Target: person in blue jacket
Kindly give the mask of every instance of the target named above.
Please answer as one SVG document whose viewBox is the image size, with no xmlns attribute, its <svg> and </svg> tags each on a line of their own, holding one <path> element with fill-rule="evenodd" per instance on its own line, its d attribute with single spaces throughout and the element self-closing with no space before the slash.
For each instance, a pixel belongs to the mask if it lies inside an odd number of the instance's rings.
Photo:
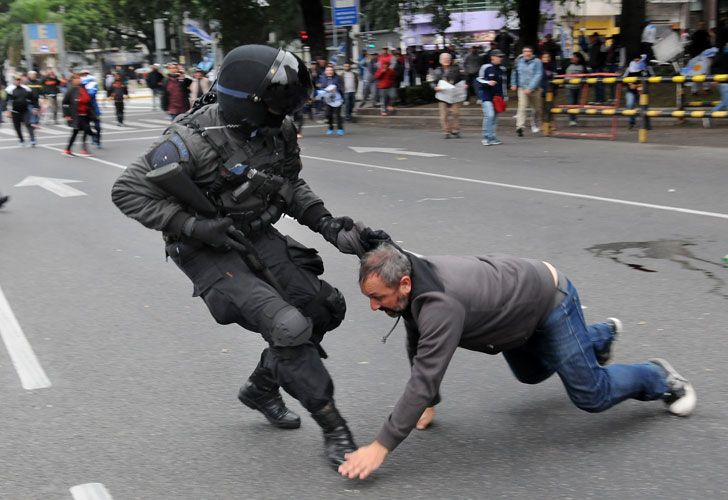
<svg viewBox="0 0 728 500">
<path fill-rule="evenodd" d="M 541 61 L 534 56 L 534 49 L 530 46 L 524 46 L 522 50 L 522 55 L 516 59 L 511 81 L 512 84 L 511 89 L 517 91 L 518 103 L 516 118 L 516 130 L 519 137 L 523 137 L 523 131 L 526 121 L 526 116 L 529 105 L 533 110 L 532 132 L 535 134 L 540 131 L 539 124 L 541 120 L 542 110 L 542 94 L 541 83 L 543 75 L 543 65 Z"/>
<path fill-rule="evenodd" d="M 325 111 L 328 122 L 328 126 L 327 135 L 334 135 L 333 120 L 336 115 L 337 128 L 336 134 L 342 136 L 345 134 L 341 112 L 341 108 L 343 104 L 344 87 L 341 77 L 336 74 L 333 64 L 327 64 L 325 68 L 324 74 L 319 76 L 319 88 L 322 92 L 322 99 L 325 105 Z"/>
<path fill-rule="evenodd" d="M 81 83 L 86 89 L 91 98 L 91 107 L 93 108 L 95 117 L 93 121 L 96 134 L 92 138 L 92 142 L 101 150 L 100 138 L 101 136 L 101 111 L 97 101 L 98 84 L 94 76 L 90 75 L 88 70 L 80 70 L 81 79 Z"/>
<path fill-rule="evenodd" d="M 504 53 L 498 49 L 493 49 L 490 53 L 490 63 L 483 64 L 480 68 L 476 80 L 478 93 L 482 102 L 483 118 L 483 138 L 481 142 L 485 146 L 498 145 L 503 143 L 496 137 L 497 113 L 494 104 L 494 97 L 498 96 L 505 101 L 507 98 L 507 71 L 503 64 Z"/>
</svg>

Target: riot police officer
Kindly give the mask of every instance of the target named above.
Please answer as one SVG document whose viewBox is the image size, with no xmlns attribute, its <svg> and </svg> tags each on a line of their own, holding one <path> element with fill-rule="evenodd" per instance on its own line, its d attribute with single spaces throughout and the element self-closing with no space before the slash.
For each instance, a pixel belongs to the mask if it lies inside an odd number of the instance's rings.
<svg viewBox="0 0 728 500">
<path fill-rule="evenodd" d="M 150 228 L 163 231 L 167 254 L 193 283 L 195 296 L 201 296 L 217 323 L 238 325 L 261 334 L 269 346 L 262 352 L 259 364 L 241 388 L 238 397 L 243 404 L 259 411 L 277 428 L 299 428 L 300 417 L 287 408 L 279 392 L 279 386 L 302 403 L 323 430 L 326 456 L 334 467 L 343 462 L 345 453 L 356 450 L 352 435 L 334 403 L 332 379 L 320 359 L 326 354 L 320 346 L 323 334 L 339 326 L 347 309 L 341 292 L 317 277 L 323 273 L 323 262 L 315 251 L 278 232 L 272 225 L 285 213 L 323 236 L 335 246 L 338 232 L 352 228 L 352 219 L 345 217 L 334 218 L 299 174 L 301 166 L 295 126 L 287 116 L 299 110 L 311 96 L 313 86 L 306 65 L 290 52 L 259 45 L 244 45 L 232 50 L 224 59 L 215 89 L 201 98 L 192 110 L 178 117 L 150 151 L 132 163 L 113 185 L 112 199 L 121 211 Z M 181 169 L 214 206 L 216 214 L 203 216 L 188 204 L 151 182 L 148 174 L 171 168 Z M 265 274 L 251 264 L 251 257 L 263 262 Z M 241 251 L 240 234 L 253 254 Z"/>
</svg>

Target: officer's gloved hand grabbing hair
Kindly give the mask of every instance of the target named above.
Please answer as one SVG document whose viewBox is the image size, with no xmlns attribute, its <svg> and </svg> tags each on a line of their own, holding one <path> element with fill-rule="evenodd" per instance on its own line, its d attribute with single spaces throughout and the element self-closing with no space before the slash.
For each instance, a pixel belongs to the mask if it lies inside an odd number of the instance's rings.
<svg viewBox="0 0 728 500">
<path fill-rule="evenodd" d="M 355 222 L 349 229 L 341 227 L 336 233 L 336 241 L 332 242 L 342 253 L 353 254 L 361 257 L 367 252 L 375 248 L 380 244 L 384 242 L 392 242 L 391 238 L 384 230 L 375 230 L 366 226 L 361 222 Z"/>
<path fill-rule="evenodd" d="M 319 222 L 317 230 L 326 240 L 338 248 L 337 242 L 339 233 L 341 230 L 350 231 L 354 225 L 354 221 L 350 217 L 344 216 L 340 217 L 324 216 Z"/>
<path fill-rule="evenodd" d="M 359 234 L 359 238 L 366 252 L 374 249 L 382 243 L 392 243 L 391 237 L 382 229 L 375 230 L 369 227 L 365 227 Z"/>
</svg>

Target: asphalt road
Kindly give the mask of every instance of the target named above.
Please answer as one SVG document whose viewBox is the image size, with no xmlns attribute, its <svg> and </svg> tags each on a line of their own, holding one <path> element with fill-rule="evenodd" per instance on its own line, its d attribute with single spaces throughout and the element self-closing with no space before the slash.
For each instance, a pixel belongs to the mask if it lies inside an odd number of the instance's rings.
<svg viewBox="0 0 728 500">
<path fill-rule="evenodd" d="M 588 321 L 617 315 L 626 329 L 616 348 L 617 362 L 638 362 L 654 356 L 665 357 L 694 382 L 699 398 L 696 414 L 684 420 L 667 414 L 662 403 L 629 401 L 601 414 L 588 414 L 572 406 L 557 378 L 532 387 L 516 382 L 502 358 L 459 350 L 445 378 L 435 425 L 426 432 L 415 431 L 368 481 L 348 481 L 335 474 L 323 460 L 320 430 L 290 396 L 287 403 L 303 415 L 303 427 L 294 431 L 278 431 L 236 400 L 237 388 L 253 368 L 264 345 L 258 336 L 237 327 L 217 325 L 175 264 L 165 262 L 161 236 L 124 217 L 110 201 L 110 187 L 120 171 L 161 133 L 163 114 L 146 112 L 144 102 L 134 102 L 128 129 L 108 129 L 104 146 L 92 159 L 61 157 L 66 131 L 41 132 L 39 148 L 18 149 L 6 123 L 0 129 L 0 191 L 12 197 L 0 214 L 0 287 L 9 305 L 0 321 L 8 333 L 10 308 L 50 385 L 39 389 L 24 389 L 6 346 L 0 345 L 0 499 L 72 499 L 71 487 L 101 482 L 109 494 L 75 498 L 153 499 L 488 498 L 728 498 L 728 389 L 724 383 L 728 349 L 728 269 L 720 263 L 727 250 L 726 149 L 645 145 L 529 137 L 487 149 L 473 136 L 444 142 L 436 132 L 349 127 L 346 137 L 326 138 L 321 127 L 307 128 L 302 142 L 305 178 L 336 215 L 348 215 L 386 230 L 406 248 L 422 254 L 508 253 L 548 260 L 566 273 L 579 288 Z M 385 345 L 379 341 L 393 321 L 371 310 L 356 286 L 356 262 L 292 220 L 282 220 L 277 227 L 320 251 L 328 268 L 324 277 L 344 292 L 349 308 L 344 324 L 325 339 L 338 404 L 360 444 L 369 443 L 400 394 L 409 375 L 401 325 Z M 13 187 L 29 176 L 81 181 L 67 185 L 86 195 L 62 197 L 38 186 Z M 397 148 L 441 157 L 353 151 L 350 147 Z"/>
</svg>

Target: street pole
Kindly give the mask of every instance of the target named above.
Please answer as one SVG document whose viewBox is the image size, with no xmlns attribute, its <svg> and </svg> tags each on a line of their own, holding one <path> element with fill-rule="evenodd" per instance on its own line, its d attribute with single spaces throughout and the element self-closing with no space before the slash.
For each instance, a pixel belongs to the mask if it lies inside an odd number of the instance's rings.
<svg viewBox="0 0 728 500">
<path fill-rule="evenodd" d="M 156 49 L 156 63 L 161 65 L 163 62 L 163 50 L 166 49 L 166 45 L 164 23 L 164 18 L 158 18 L 154 20 L 155 45 Z"/>
</svg>

